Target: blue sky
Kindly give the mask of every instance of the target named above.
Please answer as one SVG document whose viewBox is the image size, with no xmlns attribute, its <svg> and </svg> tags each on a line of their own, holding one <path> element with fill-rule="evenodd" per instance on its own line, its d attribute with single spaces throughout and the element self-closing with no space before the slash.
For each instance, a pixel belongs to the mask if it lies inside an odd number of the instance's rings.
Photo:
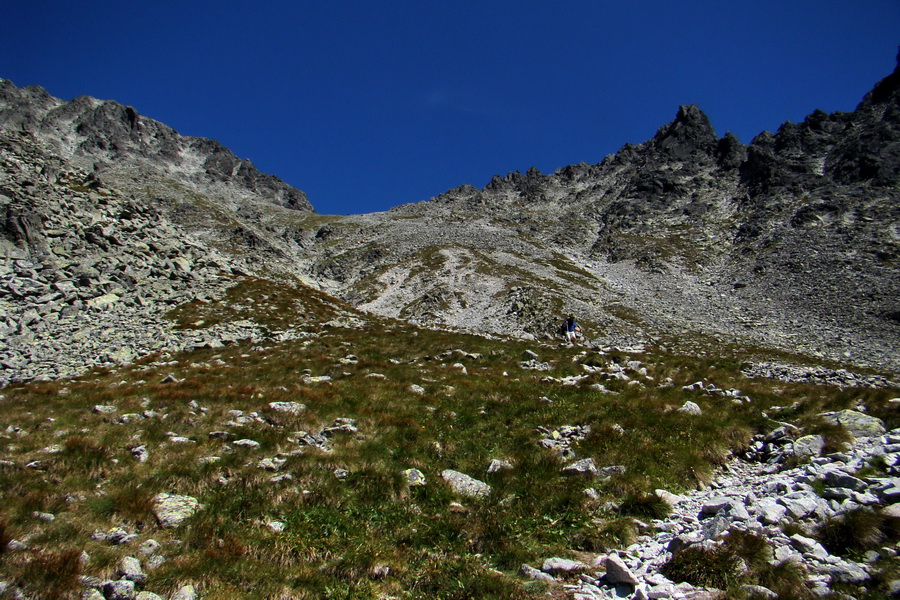
<svg viewBox="0 0 900 600">
<path fill-rule="evenodd" d="M 719 0 L 468 1 L 231 1 L 8 0 L 0 26 L 0 75 L 20 86 L 36 84 L 67 100 L 79 95 L 117 100 L 186 134 L 214 138 L 245 158 L 306 192 L 320 214 L 368 213 L 429 198 L 465 182 L 482 188 L 494 175 L 533 167 L 547 173 L 576 162 L 598 163 L 625 143 L 642 143 L 675 116 L 679 104 L 696 104 L 709 115 L 720 136 L 730 130 L 746 143 L 763 130 L 775 130 L 784 120 L 799 121 L 815 109 L 851 111 L 876 81 L 893 71 L 900 39 L 900 0 L 741 1 Z"/>
</svg>

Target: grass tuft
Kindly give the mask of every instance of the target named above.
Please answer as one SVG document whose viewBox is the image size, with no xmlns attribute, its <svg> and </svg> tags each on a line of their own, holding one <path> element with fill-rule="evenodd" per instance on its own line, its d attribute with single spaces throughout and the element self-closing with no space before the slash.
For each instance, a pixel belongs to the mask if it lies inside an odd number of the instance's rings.
<svg viewBox="0 0 900 600">
<path fill-rule="evenodd" d="M 657 519 L 663 519 L 671 513 L 672 507 L 655 493 L 636 492 L 628 494 L 622 501 L 619 508 L 622 513 L 642 518 Z"/>
<path fill-rule="evenodd" d="M 27 594 L 32 594 L 45 600 L 73 600 L 80 597 L 81 587 L 79 577 L 81 573 L 81 551 L 73 548 L 52 552 L 37 552 L 30 556 L 21 568 L 21 582 L 23 590 Z"/>
<path fill-rule="evenodd" d="M 780 598 L 793 598 L 808 600 L 811 596 L 805 585 L 804 573 L 801 567 L 789 562 L 774 563 L 774 552 L 765 539 L 755 533 L 736 530 L 731 530 L 721 544 L 691 546 L 674 554 L 671 560 L 660 571 L 675 582 L 685 581 L 693 585 L 716 588 L 725 591 L 725 597 L 745 597 L 741 586 L 746 584 L 759 585 L 776 592 Z"/>
<path fill-rule="evenodd" d="M 0 555 L 6 552 L 8 544 L 14 539 L 8 525 L 7 521 L 4 519 L 0 519 Z"/>
<path fill-rule="evenodd" d="M 868 508 L 860 508 L 833 518 L 829 518 L 820 525 L 816 532 L 816 539 L 831 552 L 840 556 L 845 556 L 879 548 L 887 541 L 895 542 L 900 539 L 900 519 L 892 518 Z"/>
</svg>

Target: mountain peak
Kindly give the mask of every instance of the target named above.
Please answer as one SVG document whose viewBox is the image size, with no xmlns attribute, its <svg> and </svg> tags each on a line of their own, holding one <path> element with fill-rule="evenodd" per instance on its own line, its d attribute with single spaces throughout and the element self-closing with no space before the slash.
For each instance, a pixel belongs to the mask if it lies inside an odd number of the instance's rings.
<svg viewBox="0 0 900 600">
<path fill-rule="evenodd" d="M 651 141 L 653 147 L 670 155 L 677 160 L 688 160 L 699 152 L 712 155 L 715 151 L 719 141 L 707 115 L 695 105 L 681 105 L 675 118 L 672 122 L 660 128 L 657 133 Z"/>
<path fill-rule="evenodd" d="M 874 87 L 864 98 L 857 110 L 864 108 L 869 105 L 886 103 L 897 96 L 900 91 L 900 48 L 898 48 L 897 63 L 893 72 L 877 83 Z"/>
<path fill-rule="evenodd" d="M 248 160 L 242 161 L 230 150 L 213 140 L 179 135 L 173 128 L 140 114 L 134 107 L 124 105 L 112 100 L 101 100 L 88 96 L 79 96 L 69 102 L 53 97 L 41 86 L 17 87 L 7 79 L 0 82 L 0 127 L 28 130 L 65 158 L 88 170 L 101 166 L 104 173 L 114 179 L 121 174 L 123 186 L 134 179 L 134 165 L 140 165 L 141 180 L 153 174 L 192 186 L 220 185 L 240 197 L 250 197 L 286 208 L 312 213 L 313 209 L 304 193 L 272 175 L 262 173 Z"/>
</svg>

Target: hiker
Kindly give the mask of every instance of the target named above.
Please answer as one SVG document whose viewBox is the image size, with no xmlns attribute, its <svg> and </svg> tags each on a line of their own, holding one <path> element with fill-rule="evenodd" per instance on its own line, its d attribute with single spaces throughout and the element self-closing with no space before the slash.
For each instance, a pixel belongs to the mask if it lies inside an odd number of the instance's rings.
<svg viewBox="0 0 900 600">
<path fill-rule="evenodd" d="M 582 333 L 582 330 L 575 319 L 574 315 L 569 315 L 564 324 L 567 341 L 576 346 L 578 345 L 577 338 L 578 333 Z"/>
</svg>

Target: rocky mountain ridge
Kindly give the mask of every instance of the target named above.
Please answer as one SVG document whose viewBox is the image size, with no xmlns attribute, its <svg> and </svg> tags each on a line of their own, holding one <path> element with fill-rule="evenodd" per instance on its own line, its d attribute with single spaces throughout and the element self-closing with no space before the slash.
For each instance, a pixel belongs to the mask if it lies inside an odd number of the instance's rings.
<svg viewBox="0 0 900 600">
<path fill-rule="evenodd" d="M 532 449 L 542 460 L 514 465 L 499 451 L 484 477 L 499 489 L 543 464 L 554 466 L 547 478 L 516 495 L 572 480 L 563 512 L 630 488 L 607 487 L 610 479 L 632 476 L 648 485 L 645 463 L 622 466 L 649 445 L 650 426 L 671 423 L 670 447 L 719 417 L 746 413 L 746 424 L 707 429 L 734 435 L 722 449 L 701 441 L 690 448 L 710 450 L 686 472 L 727 464 L 707 489 L 681 496 L 657 492 L 672 514 L 639 525 L 633 545 L 581 562 L 549 557 L 540 570 L 523 565 L 521 575 L 539 578 L 564 598 L 705 598 L 716 592 L 662 573 L 680 551 L 689 548 L 716 556 L 744 533 L 770 542 L 763 566 L 801 565 L 804 598 L 873 585 L 896 593 L 894 541 L 875 544 L 864 559 L 832 553 L 814 539 L 820 522 L 872 511 L 894 524 L 900 495 L 900 430 L 863 412 L 895 420 L 897 400 L 887 396 L 888 378 L 834 369 L 754 363 L 737 368 L 731 343 L 788 350 L 804 363 L 815 356 L 897 373 L 897 184 L 898 78 L 895 71 L 850 114 L 816 114 L 744 146 L 733 136 L 718 137 L 699 108 L 686 105 L 650 142 L 625 148 L 599 164 L 497 177 L 481 190 L 466 185 L 431 200 L 376 214 L 334 217 L 313 214 L 290 190 L 272 189 L 246 166 L 208 144 L 180 138 L 119 105 L 84 99 L 68 104 L 4 84 L 0 122 L 0 383 L 66 378 L 94 365 L 109 368 L 80 380 L 6 388 L 0 398 L 9 415 L 0 474 L 17 485 L 24 482 L 55 492 L 67 460 L 73 463 L 72 496 L 48 499 L 9 523 L 18 537 L 5 545 L 15 561 L 56 549 L 55 527 L 62 525 L 83 554 L 85 597 L 131 598 L 141 586 L 195 598 L 183 572 L 198 555 L 235 561 L 251 543 L 267 558 L 283 537 L 301 534 L 304 513 L 358 490 L 398 488 L 383 506 L 410 510 L 387 523 L 450 520 L 453 529 L 516 509 L 515 494 L 488 512 L 464 491 L 479 468 L 459 440 L 474 434 L 479 455 L 486 437 L 504 438 L 522 417 L 541 415 L 540 427 L 510 441 L 509 449 Z M 590 351 L 537 342 L 519 359 L 513 343 L 477 338 L 483 350 L 441 350 L 446 341 L 476 338 L 416 329 L 372 316 L 370 322 L 331 296 L 299 287 L 304 280 L 367 310 L 428 325 L 534 338 L 551 335 L 560 313 L 576 312 L 596 345 Z M 331 561 L 341 540 L 293 537 L 297 549 L 323 545 L 322 561 L 292 551 L 288 561 L 343 580 L 417 586 L 406 556 L 357 570 Z M 240 505 L 187 543 L 158 505 L 173 499 L 192 508 L 236 497 L 253 482 L 267 508 L 252 520 Z M 156 524 L 90 530 L 132 497 L 105 482 L 112 478 L 149 485 Z M 825 423 L 824 436 L 806 431 L 847 413 L 874 428 L 854 433 L 842 453 L 825 448 L 848 422 Z M 684 385 L 696 369 L 666 349 L 678 346 L 723 357 L 702 362 L 704 381 Z M 479 534 L 492 544 L 519 531 L 495 523 Z M 0 583 L 0 594 L 16 595 L 32 579 L 11 576 Z M 439 500 L 449 486 L 454 501 L 425 516 L 417 504 Z M 821 395 L 843 404 L 859 410 L 820 414 Z M 590 513 L 614 520 L 624 508 L 599 504 Z M 618 463 L 604 453 L 619 438 L 628 451 Z M 382 450 L 351 453 L 392 430 Z M 412 441 L 423 447 L 418 461 L 396 449 Z M 128 544 L 141 536 L 146 572 Z M 385 477 L 373 472 L 374 455 L 384 456 Z M 772 597 L 774 591 L 754 585 L 746 595 Z M 119 369 L 147 353 L 160 357 Z M 637 341 L 658 341 L 647 356 Z M 101 448 L 85 435 L 116 442 Z M 69 528 L 74 513 L 88 521 Z M 584 526 L 592 537 L 603 521 Z M 335 428 L 350 439 L 330 440 Z M 443 553 L 436 564 L 460 559 Z M 490 431 L 476 428 L 497 417 Z M 339 511 L 344 524 L 355 511 Z"/>
<path fill-rule="evenodd" d="M 111 100 L 103 101 L 82 95 L 69 102 L 55 98 L 38 86 L 17 87 L 8 80 L 0 80 L 0 125 L 6 131 L 28 131 L 42 141 L 61 163 L 43 166 L 50 176 L 64 165 L 78 167 L 89 172 L 94 179 L 108 177 L 123 187 L 126 182 L 144 189 L 154 177 L 174 180 L 207 194 L 219 188 L 235 201 L 257 197 L 279 206 L 304 211 L 313 211 L 305 194 L 274 176 L 261 173 L 249 159 L 242 160 L 215 140 L 181 135 L 166 125 L 141 115 L 133 108 Z"/>
<path fill-rule="evenodd" d="M 122 308 L 144 313 L 130 329 L 156 331 L 150 324 L 177 302 L 217 295 L 234 274 L 256 274 L 315 285 L 361 309 L 430 326 L 526 337 L 553 337 L 561 315 L 574 312 L 597 343 L 627 344 L 656 339 L 690 348 L 696 339 L 778 349 L 897 373 L 900 330 L 897 260 L 900 255 L 900 99 L 898 70 L 876 85 L 852 114 L 815 111 L 800 124 L 787 123 L 774 133 L 764 132 L 746 146 L 729 133 L 719 138 L 698 106 L 684 106 L 649 142 L 626 146 L 597 165 L 576 164 L 547 175 L 534 170 L 494 177 L 482 190 L 466 184 L 429 200 L 374 214 L 333 217 L 315 214 L 303 193 L 255 169 L 213 140 L 185 137 L 121 104 L 82 97 L 66 103 L 35 87 L 17 88 L 7 80 L 0 81 L 0 146 L 2 150 L 3 278 L 6 381 L 49 374 L 27 368 L 50 348 L 28 338 L 35 328 L 71 343 L 58 327 L 69 318 L 79 320 L 106 297 L 105 317 Z M 104 345 L 91 358 L 141 355 L 149 346 L 135 339 Z"/>
<path fill-rule="evenodd" d="M 350 303 L 379 313 L 477 330 L 541 336 L 551 334 L 563 313 L 575 312 L 597 338 L 615 339 L 691 332 L 896 369 L 897 318 L 898 196 L 898 148 L 900 144 L 900 96 L 897 70 L 868 93 L 853 113 L 812 112 L 801 124 L 786 123 L 775 133 L 763 132 L 745 147 L 730 133 L 720 138 L 697 106 L 681 106 L 674 120 L 643 145 L 627 145 L 597 165 L 578 164 L 546 175 L 534 169 L 495 177 L 482 189 L 464 185 L 425 202 L 401 206 L 384 213 L 343 218 L 319 232 L 329 243 L 316 245 L 301 257 L 311 275 Z"/>
</svg>

